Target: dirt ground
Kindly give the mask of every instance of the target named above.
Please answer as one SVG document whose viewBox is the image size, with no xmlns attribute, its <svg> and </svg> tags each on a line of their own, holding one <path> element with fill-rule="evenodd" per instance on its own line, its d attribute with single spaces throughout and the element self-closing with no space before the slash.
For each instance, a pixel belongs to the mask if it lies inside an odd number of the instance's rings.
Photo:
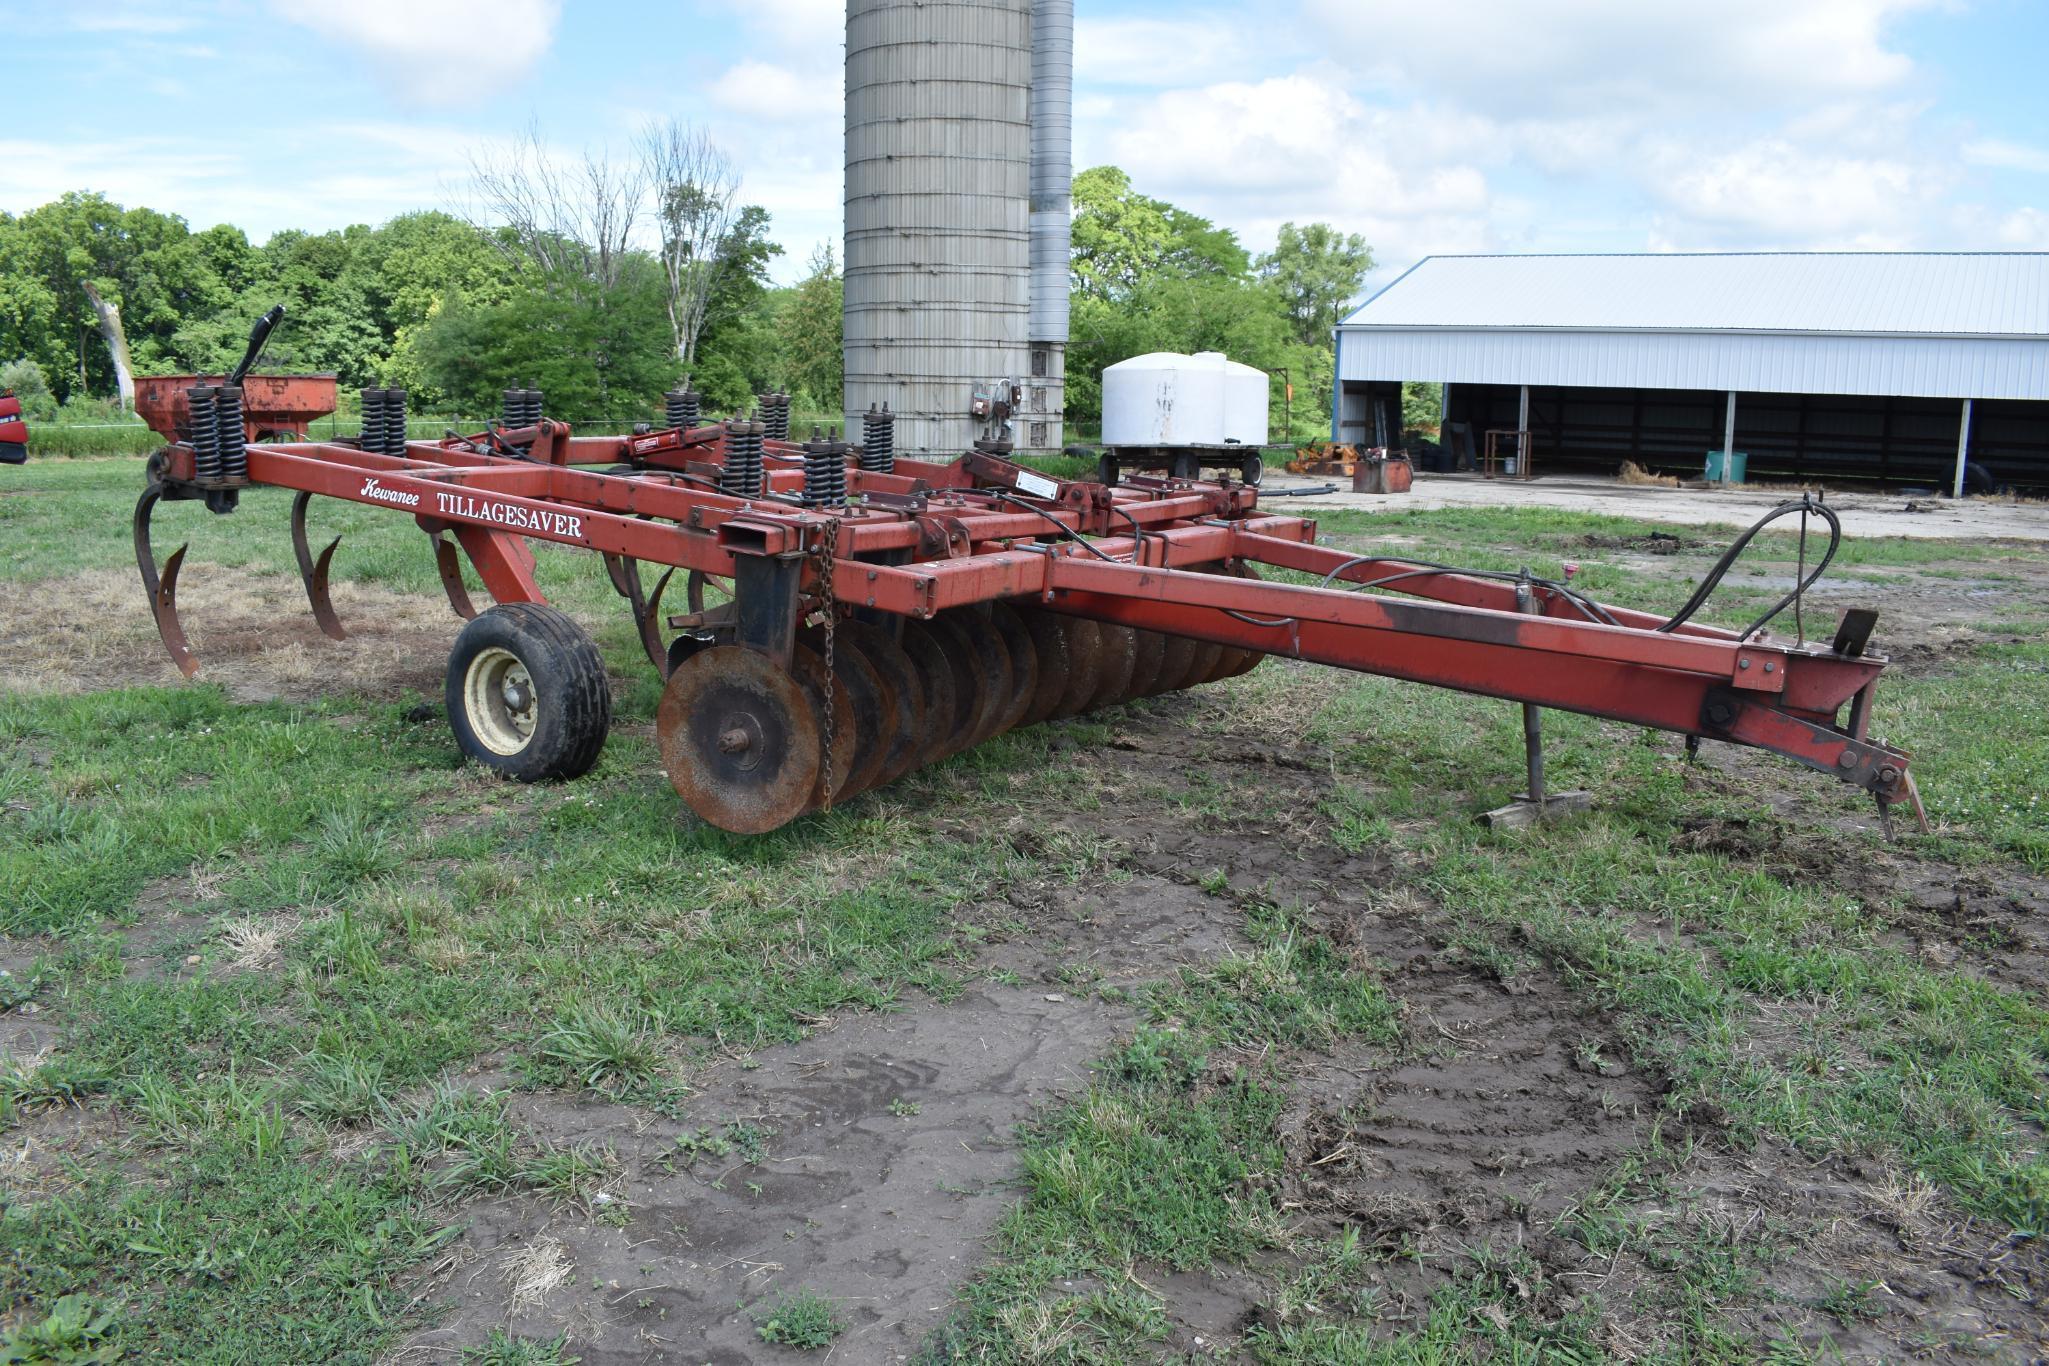
<svg viewBox="0 0 2049 1366">
<path fill-rule="evenodd" d="M 219 681 L 236 701 L 311 701 L 340 692 L 417 690 L 431 695 L 440 693 L 445 657 L 462 623 L 442 601 L 342 580 L 331 586 L 331 597 L 348 639 L 332 642 L 318 630 L 296 579 L 219 565 L 193 563 L 183 567 L 179 596 L 182 620 L 208 679 Z M 134 570 L 83 570 L 59 583 L 0 579 L 0 692 L 77 692 L 118 687 L 177 684 L 183 679 L 158 637 Z"/>
<path fill-rule="evenodd" d="M 1606 1346 L 1623 1358 L 1650 1350 L 1659 1269 L 1641 1250 L 1604 1260 L 1553 1230 L 1648 1135 L 1664 1082 L 1628 1066 L 1612 1025 L 1541 968 L 1505 979 L 1452 947 L 1457 914 L 1407 891 L 1390 857 L 1337 850 L 1316 812 L 1335 784 L 1327 754 L 1288 731 L 1288 715 L 1236 711 L 1212 689 L 1115 722 L 1106 749 L 1075 755 L 1102 773 L 1100 811 L 1016 812 L 1009 835 L 1022 854 L 1062 839 L 1093 842 L 1101 867 L 1078 884 L 1025 878 L 957 911 L 981 975 L 959 998 L 826 1022 L 811 1039 L 724 1062 L 699 1075 L 674 1118 L 550 1093 L 519 1095 L 512 1114 L 529 1134 L 560 1145 L 595 1141 L 617 1156 L 619 1181 L 583 1206 L 519 1194 L 463 1205 L 464 1234 L 417 1279 L 420 1296 L 450 1307 L 387 1359 L 444 1362 L 497 1327 L 540 1339 L 566 1332 L 587 1366 L 666 1361 L 741 1363 L 770 1359 L 745 1308 L 772 1286 L 805 1285 L 840 1303 L 851 1325 L 823 1359 L 839 1363 L 907 1361 L 953 1308 L 953 1293 L 986 1258 L 995 1224 L 1017 1197 L 1016 1125 L 1086 1083 L 1089 1067 L 1135 1020 L 1119 992 L 1244 947 L 1244 908 L 1257 899 L 1286 904 L 1377 971 L 1402 1010 L 1400 1045 L 1349 1048 L 1308 1060 L 1281 1130 L 1288 1161 L 1283 1203 L 1306 1237 L 1357 1227 L 1367 1247 L 1406 1254 L 1375 1266 L 1393 1321 L 1418 1318 L 1459 1254 L 1478 1246 L 1522 1251 L 1539 1269 L 1524 1293 L 1561 1309 L 1594 1292 L 1613 1307 Z M 1889 1361 L 1972 1340 L 1996 1357 L 2045 1358 L 2045 1251 L 1966 1217 L 1935 1190 L 1877 1162 L 1824 1160 L 1769 1143 L 1742 1151 L 1703 1113 L 1661 1139 L 1680 1152 L 1671 1206 L 1653 1212 L 1675 1235 L 1764 1239 L 1779 1245 L 1753 1331 L 1813 1336 L 1813 1315 L 1794 1312 L 1846 1276 L 1882 1286 L 1884 1316 L 1832 1332 L 1846 1358 Z M 435 694 L 454 620 L 439 601 L 338 584 L 334 600 L 352 639 L 339 645 L 318 635 L 291 580 L 213 568 L 189 592 L 195 647 L 242 698 L 329 696 L 337 678 Z M 1701 825 L 1683 838 L 1784 874 L 1911 890 L 1898 942 L 1919 957 L 2037 993 L 2049 979 L 2049 880 L 1997 877 L 1888 851 L 1846 868 L 1810 837 L 1816 819 L 1790 800 L 1778 823 Z M 60 611 L 45 595 L 0 583 L 0 689 L 60 691 L 174 682 L 127 573 L 82 573 Z M 1929 671 L 1984 634 L 1959 623 L 2049 585 L 1901 573 L 1886 588 L 1885 638 L 1905 671 Z M 1165 1350 L 1227 1359 L 1264 1314 L 1271 1283 L 1250 1272 L 1181 1273 L 1140 1271 L 1168 1299 L 1175 1328 Z M 1254 787 L 1259 816 L 1206 817 L 1122 795 Z M 1772 760 L 1719 757 L 1708 780 L 1787 787 L 1760 773 Z M 1868 599 L 1872 584 L 1833 580 L 1817 598 Z M 1304 668 L 1296 699 L 1313 698 L 1329 676 Z M 8 1049 L 33 1053 L 41 1035 L 23 1021 Z M 456 1081 L 479 1090 L 508 1080 L 483 1068 Z"/>
<path fill-rule="evenodd" d="M 1019 985 L 980 984 L 959 1000 L 843 1022 L 807 1042 L 722 1068 L 686 1106 L 684 1132 L 742 1122 L 772 1130 L 760 1162 L 702 1161 L 673 1172 L 674 1125 L 629 1132 L 613 1108 L 547 1099 L 520 1102 L 520 1116 L 553 1142 L 608 1141 L 622 1156 L 633 1222 L 619 1229 L 525 1196 L 471 1209 L 471 1232 L 436 1270 L 431 1288 L 457 1308 L 393 1358 L 417 1362 L 502 1324 L 537 1337 L 566 1331 L 591 1366 L 678 1360 L 736 1363 L 769 1360 L 742 1309 L 772 1283 L 809 1285 L 849 1306 L 852 1327 L 827 1358 L 842 1363 L 906 1361 L 949 1310 L 951 1290 L 979 1261 L 1014 1191 L 1014 1126 L 1036 1107 L 1085 1083 L 1087 1063 L 1133 1022 L 1126 1007 L 1071 985 L 1141 982 L 1242 946 L 1240 905 L 1258 898 L 1306 908 L 1313 924 L 1379 968 L 1402 1009 L 1404 1042 L 1393 1052 L 1363 1045 L 1312 1060 L 1282 1127 L 1289 1168 L 1283 1197 L 1304 1237 L 1358 1228 L 1367 1248 L 1404 1253 L 1375 1268 L 1392 1323 L 1417 1322 L 1472 1248 L 1514 1249 L 1535 1262 L 1527 1296 L 1557 1313 L 1595 1292 L 1611 1307 L 1605 1346 L 1624 1360 L 1663 1346 L 1662 1264 L 1640 1250 L 1603 1259 L 1553 1230 L 1648 1135 L 1663 1083 L 1630 1068 L 1608 1022 L 1542 969 L 1504 980 L 1449 947 L 1456 917 L 1399 889 L 1387 858 L 1347 854 L 1302 837 L 1332 779 L 1320 755 L 1197 693 L 1152 716 L 1122 721 L 1111 738 L 1116 792 L 1256 783 L 1278 818 L 1199 820 L 1118 803 L 1114 820 L 1067 812 L 1018 824 L 1012 836 L 1028 852 L 1059 836 L 1107 840 L 1109 865 L 1079 889 L 1026 883 L 964 917 L 993 928 L 979 962 Z M 1751 1331 L 1817 1339 L 1811 1304 L 1846 1277 L 1882 1286 L 1883 1318 L 1827 1331 L 1846 1360 L 1944 1356 L 1930 1344 L 1978 1342 L 1993 1359 L 2042 1359 L 2049 1256 L 1963 1214 L 1934 1189 L 1877 1161 L 1821 1161 L 1779 1143 L 1743 1150 L 1705 1113 L 1661 1139 L 1686 1155 L 1673 1172 L 1674 1200 L 1655 1212 L 1676 1239 L 1758 1239 L 1778 1250 Z M 1873 888 L 1910 884 L 1917 913 L 1901 937 L 1917 954 L 2037 991 L 2049 972 L 2049 881 L 2001 879 L 1887 853 L 1848 873 Z M 1138 1274 L 1170 1302 L 1169 1355 L 1234 1360 L 1243 1334 L 1268 1319 L 1272 1281 L 1250 1271 L 1178 1272 L 1155 1266 Z M 1795 877 L 1838 876 L 1795 825 L 1701 827 L 1686 838 Z M 552 1289 L 514 1309 L 520 1272 L 540 1246 L 567 1267 Z"/>
<path fill-rule="evenodd" d="M 1412 492 L 1400 495 L 1355 494 L 1342 484 L 1337 492 L 1302 497 L 1299 490 L 1331 484 L 1328 478 L 1270 473 L 1262 486 L 1262 505 L 1313 514 L 1317 507 L 1393 510 L 1533 506 L 1684 524 L 1748 525 L 1774 506 L 1799 493 L 1749 486 L 1715 489 L 1664 488 L 1579 476 L 1541 476 L 1534 480 L 1487 480 L 1475 475 L 1417 475 Z M 1954 500 L 1937 496 L 1832 491 L 1826 501 L 1841 516 L 1846 536 L 1925 538 L 1981 537 L 2049 540 L 2049 504 L 1982 497 Z"/>
</svg>

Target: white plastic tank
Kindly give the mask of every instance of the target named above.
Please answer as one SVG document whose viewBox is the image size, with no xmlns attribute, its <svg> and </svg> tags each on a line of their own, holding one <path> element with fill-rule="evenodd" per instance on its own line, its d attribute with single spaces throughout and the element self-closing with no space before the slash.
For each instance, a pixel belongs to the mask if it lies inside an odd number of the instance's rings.
<svg viewBox="0 0 2049 1366">
<path fill-rule="evenodd" d="M 1113 447 L 1263 445 L 1267 434 L 1267 379 L 1263 372 L 1228 360 L 1222 353 L 1208 352 L 1194 354 L 1148 353 L 1106 367 L 1102 375 L 1103 444 Z"/>
<path fill-rule="evenodd" d="M 1225 442 L 1253 446 L 1263 446 L 1268 442 L 1270 390 L 1269 378 L 1266 373 L 1241 363 L 1226 361 L 1224 369 L 1224 394 L 1223 437 Z"/>
</svg>

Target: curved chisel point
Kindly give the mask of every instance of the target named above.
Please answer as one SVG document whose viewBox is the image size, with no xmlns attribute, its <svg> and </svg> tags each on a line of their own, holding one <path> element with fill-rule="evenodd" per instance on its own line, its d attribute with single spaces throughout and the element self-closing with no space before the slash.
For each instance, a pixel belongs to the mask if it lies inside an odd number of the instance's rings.
<svg viewBox="0 0 2049 1366">
<path fill-rule="evenodd" d="M 610 580 L 616 592 L 622 597 L 631 598 L 634 590 L 628 577 L 628 566 L 631 562 L 614 553 L 606 552 L 602 558 Z"/>
<path fill-rule="evenodd" d="M 477 614 L 463 581 L 456 546 L 439 535 L 432 537 L 440 578 L 453 611 L 465 620 L 474 618 Z"/>
<path fill-rule="evenodd" d="M 178 667 L 189 678 L 197 672 L 198 662 L 190 647 L 177 614 L 175 594 L 178 575 L 187 547 L 183 545 L 169 557 L 160 576 L 155 563 L 150 537 L 151 517 L 161 495 L 161 489 L 152 483 L 138 500 L 132 519 L 133 544 L 139 571 L 161 639 Z"/>
<path fill-rule="evenodd" d="M 645 651 L 661 676 L 666 679 L 670 670 L 669 653 L 661 638 L 659 608 L 662 597 L 675 571 L 671 566 L 659 577 L 655 586 L 644 602 L 635 601 L 636 624 Z M 634 579 L 638 580 L 638 570 L 636 565 Z"/>
<path fill-rule="evenodd" d="M 198 672 L 199 663 L 189 644 L 177 611 L 176 590 L 179 573 L 188 547 L 182 544 L 166 561 L 153 597 L 153 609 L 160 636 L 167 649 L 185 676 L 192 677 Z"/>
<path fill-rule="evenodd" d="M 346 639 L 346 635 L 333 608 L 329 593 L 329 573 L 332 556 L 341 538 L 335 537 L 316 559 L 311 553 L 306 534 L 305 514 L 312 495 L 302 491 L 295 497 L 291 512 L 291 531 L 295 555 L 308 600 L 317 623 L 325 635 L 336 640 Z"/>
</svg>

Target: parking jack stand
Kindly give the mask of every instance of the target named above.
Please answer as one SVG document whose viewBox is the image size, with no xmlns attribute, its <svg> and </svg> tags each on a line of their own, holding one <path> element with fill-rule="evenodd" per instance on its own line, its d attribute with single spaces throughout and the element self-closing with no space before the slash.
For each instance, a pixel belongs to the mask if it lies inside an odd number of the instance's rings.
<svg viewBox="0 0 2049 1366">
<path fill-rule="evenodd" d="M 1588 809 L 1591 797 L 1584 791 L 1546 794 L 1545 781 L 1541 707 L 1532 703 L 1522 703 L 1527 772 L 1527 789 L 1508 805 L 1486 813 L 1482 820 L 1492 828 L 1505 829 L 1521 828 Z M 1527 614 L 1539 613 L 1541 609 L 1536 600 L 1525 569 L 1525 579 L 1517 585 L 1516 596 L 1517 610 Z"/>
</svg>

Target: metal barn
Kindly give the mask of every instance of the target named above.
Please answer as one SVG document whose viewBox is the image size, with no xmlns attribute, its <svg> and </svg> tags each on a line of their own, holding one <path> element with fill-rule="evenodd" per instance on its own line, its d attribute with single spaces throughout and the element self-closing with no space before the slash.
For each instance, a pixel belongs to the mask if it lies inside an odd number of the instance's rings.
<svg viewBox="0 0 2049 1366">
<path fill-rule="evenodd" d="M 1745 453 L 1751 476 L 1846 479 L 1943 486 L 2049 486 L 2049 253 L 1720 253 L 1427 257 L 1366 301 L 1337 328 L 1333 439 L 1359 445 L 1398 445 L 1402 381 L 1444 384 L 1447 432 L 1526 431 L 1537 469 L 1613 469 L 1623 460 L 1699 475 L 1710 450 Z"/>
</svg>

